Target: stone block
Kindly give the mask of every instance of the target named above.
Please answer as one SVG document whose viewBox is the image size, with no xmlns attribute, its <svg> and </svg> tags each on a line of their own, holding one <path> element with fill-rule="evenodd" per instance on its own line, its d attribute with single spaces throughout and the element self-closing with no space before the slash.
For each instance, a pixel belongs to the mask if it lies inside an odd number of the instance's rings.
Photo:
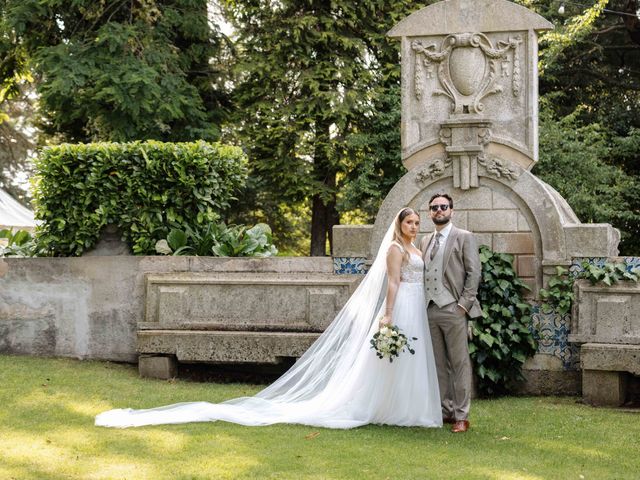
<svg viewBox="0 0 640 480">
<path fill-rule="evenodd" d="M 525 298 L 533 299 L 537 297 L 538 293 L 538 285 L 536 279 L 533 277 L 523 277 L 519 278 L 529 287 L 529 290 L 523 290 L 523 294 Z"/>
<path fill-rule="evenodd" d="M 628 372 L 636 375 L 640 375 L 640 345 L 624 345 L 614 344 L 586 343 L 581 346 L 580 353 L 581 365 L 582 369 L 592 371 L 617 371 Z"/>
<path fill-rule="evenodd" d="M 127 243 L 122 240 L 122 233 L 114 224 L 108 224 L 103 230 L 98 240 L 93 248 L 83 253 L 83 256 L 109 256 L 132 255 L 132 253 Z"/>
<path fill-rule="evenodd" d="M 485 245 L 492 249 L 492 234 L 490 233 L 475 233 L 474 231 L 474 235 L 478 246 L 483 245 Z"/>
<path fill-rule="evenodd" d="M 186 258 L 188 262 L 186 268 L 175 268 L 169 271 L 214 272 L 250 272 L 291 274 L 304 273 L 333 273 L 333 264 L 330 257 L 269 257 L 265 258 L 247 257 L 200 257 L 175 257 L 179 258 Z M 167 271 L 168 270 L 160 268 L 144 270 L 151 273 Z"/>
<path fill-rule="evenodd" d="M 494 190 L 492 201 L 492 208 L 498 210 L 505 209 L 507 210 L 512 209 L 517 210 L 516 206 L 510 199 L 498 192 Z"/>
<path fill-rule="evenodd" d="M 537 272 L 537 264 L 536 257 L 531 255 L 518 255 L 516 258 L 516 266 L 517 272 L 520 277 L 535 277 Z"/>
<path fill-rule="evenodd" d="M 621 282 L 608 287 L 600 284 L 592 285 L 588 280 L 579 280 L 574 283 L 574 296 L 571 331 L 569 338 L 572 342 L 640 345 L 640 283 L 626 282 Z"/>
<path fill-rule="evenodd" d="M 494 250 L 499 252 L 515 254 L 534 254 L 533 238 L 531 233 L 495 233 L 493 236 Z"/>
<path fill-rule="evenodd" d="M 453 214 L 452 220 L 455 226 L 465 230 L 469 230 L 468 221 L 468 217 L 469 213 L 465 210 L 460 211 L 456 210 Z M 429 222 L 432 223 L 430 219 Z"/>
<path fill-rule="evenodd" d="M 475 232 L 517 232 L 517 210 L 481 210 L 479 211 L 469 211 L 468 230 Z"/>
<path fill-rule="evenodd" d="M 479 187 L 461 191 L 457 191 L 455 197 L 453 194 L 454 202 L 454 211 L 465 210 L 488 210 L 492 208 L 492 191 L 487 187 Z"/>
<path fill-rule="evenodd" d="M 428 210 L 424 210 L 419 212 L 421 217 L 420 230 L 420 234 L 425 234 L 433 232 L 435 228 L 433 223 L 430 218 Z M 415 244 L 419 245 L 419 241 Z"/>
<path fill-rule="evenodd" d="M 323 331 L 356 288 L 361 278 L 357 276 L 312 273 L 292 275 L 288 274 L 237 272 L 197 273 L 147 274 L 147 285 L 145 321 L 138 324 L 138 328 L 230 330 L 264 329 L 283 331 Z"/>
<path fill-rule="evenodd" d="M 541 369 L 531 370 L 523 369 L 522 372 L 525 380 L 516 384 L 513 392 L 520 395 L 579 395 L 581 391 L 581 372 L 577 371 L 545 370 Z"/>
<path fill-rule="evenodd" d="M 593 370 L 583 370 L 582 375 L 582 392 L 584 402 L 596 406 L 610 406 L 617 407 L 625 403 L 626 378 L 624 374 L 620 372 Z"/>
<path fill-rule="evenodd" d="M 533 357 L 526 359 L 522 369 L 527 371 L 535 370 L 558 371 L 563 371 L 564 369 L 562 360 L 556 355 L 541 353 L 536 353 Z"/>
<path fill-rule="evenodd" d="M 311 345 L 318 337 L 319 333 L 275 332 L 238 331 L 223 331 L 139 330 L 137 337 L 138 351 L 142 354 L 155 354 L 174 355 L 179 362 L 244 363 L 277 364 L 281 362 L 283 357 L 299 358 Z"/>
<path fill-rule="evenodd" d="M 340 257 L 369 257 L 369 244 L 373 225 L 337 225 L 333 227 L 333 256 Z"/>
<path fill-rule="evenodd" d="M 518 231 L 522 232 L 526 232 L 531 231 L 531 229 L 529 225 L 525 216 L 520 212 L 518 212 L 518 222 L 517 220 Z"/>
<path fill-rule="evenodd" d="M 177 362 L 174 356 L 141 355 L 138 360 L 139 376 L 145 378 L 153 378 L 166 380 L 177 377 Z"/>
<path fill-rule="evenodd" d="M 569 225 L 564 228 L 567 253 L 567 257 L 609 257 L 618 255 L 618 245 L 620 237 L 619 232 L 609 224 L 579 224 L 575 225 Z"/>
</svg>

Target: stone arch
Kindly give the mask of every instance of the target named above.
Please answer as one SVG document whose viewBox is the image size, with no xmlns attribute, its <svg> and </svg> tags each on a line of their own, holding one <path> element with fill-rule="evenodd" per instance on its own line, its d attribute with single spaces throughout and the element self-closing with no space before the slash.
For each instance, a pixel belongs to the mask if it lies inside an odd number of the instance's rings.
<svg viewBox="0 0 640 480">
<path fill-rule="evenodd" d="M 530 284 L 537 288 L 543 284 L 546 276 L 555 273 L 555 265 L 569 265 L 573 257 L 612 256 L 617 254 L 618 232 L 607 224 L 582 224 L 564 199 L 552 188 L 530 172 L 538 157 L 537 114 L 538 97 L 537 32 L 553 28 L 552 24 L 534 12 L 507 0 L 444 0 L 422 8 L 397 24 L 387 35 L 401 41 L 402 75 L 402 160 L 408 171 L 390 192 L 380 207 L 370 238 L 369 255 L 376 253 L 385 230 L 397 212 L 406 205 L 421 211 L 432 194 L 443 190 L 451 193 L 456 202 L 454 223 L 471 231 L 495 251 L 515 254 L 519 272 L 525 270 Z M 422 223 L 432 228 L 428 214 Z"/>
<path fill-rule="evenodd" d="M 453 187 L 451 166 L 446 167 L 440 176 L 435 175 L 425 180 L 426 172 L 432 172 L 438 158 L 415 167 L 405 174 L 389 193 L 380 208 L 372 232 L 369 252 L 376 252 L 386 229 L 398 211 L 405 206 L 409 206 L 421 212 L 424 233 L 433 229 L 425 207 L 431 195 L 440 191 L 449 192 L 454 198 L 454 223 L 475 233 L 480 243 L 488 244 L 494 250 L 515 255 L 517 268 L 525 271 L 524 278 L 536 289 L 542 286 L 545 266 L 550 274 L 556 265 L 568 265 L 576 254 L 589 248 L 599 250 L 598 255 L 607 256 L 614 255 L 617 242 L 616 232 L 608 225 L 583 225 L 562 197 L 550 186 L 525 169 L 511 163 L 511 169 L 517 175 L 515 179 L 490 174 L 485 170 L 479 174 L 478 187 L 464 190 Z M 593 232 L 602 242 L 584 246 L 585 228 L 590 236 Z M 463 212 L 461 218 L 456 218 L 459 212 Z"/>
</svg>

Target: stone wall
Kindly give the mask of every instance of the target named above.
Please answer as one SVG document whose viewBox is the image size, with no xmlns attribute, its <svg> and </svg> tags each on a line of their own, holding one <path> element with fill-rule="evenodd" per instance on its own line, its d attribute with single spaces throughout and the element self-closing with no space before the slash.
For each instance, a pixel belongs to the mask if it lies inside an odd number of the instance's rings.
<svg viewBox="0 0 640 480">
<path fill-rule="evenodd" d="M 514 265 L 519 276 L 532 287 L 534 293 L 536 289 L 536 276 L 540 266 L 536 258 L 536 250 L 534 244 L 534 238 L 525 215 L 519 209 L 515 203 L 502 194 L 485 186 L 482 186 L 464 193 L 458 202 L 454 203 L 454 222 L 457 227 L 472 231 L 475 235 L 479 245 L 485 245 L 495 251 L 514 255 Z M 424 233 L 433 231 L 433 224 L 429 219 L 428 204 L 423 204 L 420 210 L 422 220 L 421 229 Z"/>
<path fill-rule="evenodd" d="M 621 261 L 629 268 L 640 268 L 640 257 L 583 257 L 571 258 L 565 262 L 552 262 L 542 266 L 539 247 L 541 241 L 535 237 L 540 234 L 538 228 L 529 228 L 528 209 L 523 210 L 516 206 L 517 198 L 514 202 L 508 198 L 509 194 L 481 186 L 477 189 L 461 192 L 453 190 L 460 195 L 461 200 L 456 202 L 454 218 L 456 224 L 475 232 L 479 244 L 483 243 L 500 252 L 514 254 L 517 273 L 535 288 L 532 295 L 545 278 L 555 273 L 555 265 L 564 265 L 574 277 L 584 268 L 580 265 L 585 261 L 599 265 L 607 261 Z M 571 336 L 572 330 L 572 315 L 568 313 L 564 315 L 554 312 L 543 312 L 536 298 L 530 298 L 534 309 L 532 316 L 532 327 L 538 340 L 538 349 L 536 355 L 525 363 L 523 373 L 526 379 L 519 387 L 519 392 L 526 394 L 577 394 L 581 393 L 580 348 Z M 365 273 L 370 254 L 367 245 L 373 234 L 373 226 L 358 226 L 343 225 L 334 227 L 335 250 L 334 269 L 336 273 Z M 598 225 L 580 225 L 575 225 L 590 244 L 582 244 L 585 251 L 595 247 L 594 234 L 597 230 L 603 233 L 601 245 L 611 244 L 607 234 L 611 229 Z M 420 210 L 422 219 L 422 232 L 426 233 L 432 230 L 425 204 Z M 639 315 L 638 309 L 627 309 L 627 315 Z M 614 322 L 622 322 L 620 326 L 624 325 L 625 321 L 615 317 Z M 511 218 L 503 223 L 500 218 Z M 571 245 L 579 245 L 571 240 Z"/>
<path fill-rule="evenodd" d="M 310 307 L 315 310 L 308 315 L 311 321 L 325 322 L 327 313 L 318 321 L 323 306 L 329 301 L 332 312 L 341 307 L 348 294 L 335 298 L 328 294 L 328 286 L 317 288 L 313 281 L 317 277 L 334 277 L 331 258 L 292 258 L 246 259 L 194 257 L 95 256 L 75 258 L 0 258 L 0 353 L 71 357 L 133 362 L 137 361 L 136 336 L 139 324 L 144 324 L 147 280 L 150 275 L 160 276 L 190 272 L 192 278 L 236 275 L 245 286 L 258 276 L 267 276 L 281 282 L 283 278 L 303 280 L 303 289 L 311 290 L 310 302 L 300 308 L 298 317 L 303 318 Z M 279 303 L 270 307 L 269 316 L 277 316 L 277 308 L 282 309 L 282 319 L 291 318 L 291 303 L 305 301 L 305 292 L 288 286 L 279 298 Z M 225 298 L 225 308 L 232 309 L 235 304 L 244 312 L 253 311 L 256 323 L 261 323 L 260 291 L 249 298 L 236 293 L 230 292 L 236 299 Z M 190 312 L 177 310 L 175 301 L 170 308 L 184 316 L 178 320 L 188 320 Z M 351 290 L 350 284 L 360 279 L 356 278 L 351 281 L 333 282 L 347 285 L 347 291 Z M 211 301 L 201 297 L 202 305 L 209 305 Z M 199 319 L 202 323 L 205 313 L 199 311 Z M 172 295 L 181 302 L 178 290 Z M 217 312 L 211 312 L 211 318 L 215 317 Z M 273 288 L 273 282 L 265 287 Z"/>
</svg>

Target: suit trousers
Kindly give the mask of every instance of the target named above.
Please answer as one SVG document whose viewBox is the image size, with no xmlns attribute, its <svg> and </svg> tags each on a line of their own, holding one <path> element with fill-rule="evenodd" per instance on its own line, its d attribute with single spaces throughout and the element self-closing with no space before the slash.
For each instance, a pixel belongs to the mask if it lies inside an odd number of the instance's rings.
<svg viewBox="0 0 640 480">
<path fill-rule="evenodd" d="M 468 344 L 467 316 L 460 314 L 456 302 L 439 308 L 435 303 L 430 302 L 427 311 L 430 331 L 435 358 L 441 401 L 443 417 L 457 420 L 466 420 L 469 415 L 472 384 L 472 375 Z"/>
</svg>

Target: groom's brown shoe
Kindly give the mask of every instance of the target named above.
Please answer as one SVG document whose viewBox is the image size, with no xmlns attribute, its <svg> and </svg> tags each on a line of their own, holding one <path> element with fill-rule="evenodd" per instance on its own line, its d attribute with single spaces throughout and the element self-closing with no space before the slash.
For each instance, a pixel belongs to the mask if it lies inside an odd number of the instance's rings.
<svg viewBox="0 0 640 480">
<path fill-rule="evenodd" d="M 459 433 L 466 432 L 469 428 L 470 425 L 468 420 L 460 420 L 455 422 L 451 430 L 454 433 Z"/>
<path fill-rule="evenodd" d="M 443 417 L 443 423 L 446 424 L 454 424 L 456 421 L 454 417 Z"/>
</svg>

